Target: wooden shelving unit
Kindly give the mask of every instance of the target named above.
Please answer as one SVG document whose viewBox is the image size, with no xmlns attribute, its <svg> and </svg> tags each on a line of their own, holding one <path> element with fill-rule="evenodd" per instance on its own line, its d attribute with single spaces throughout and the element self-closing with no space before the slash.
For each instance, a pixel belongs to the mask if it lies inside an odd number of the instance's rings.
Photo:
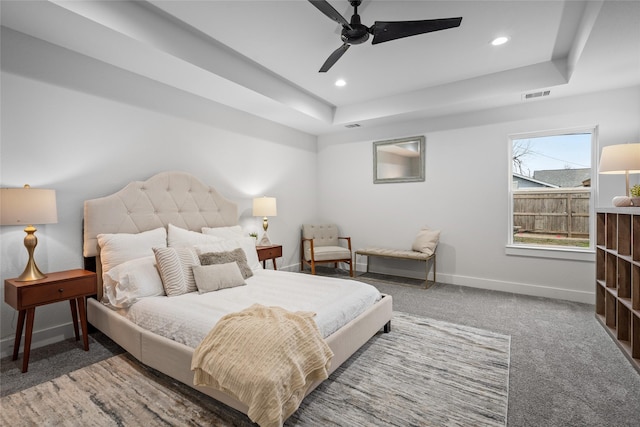
<svg viewBox="0 0 640 427">
<path fill-rule="evenodd" d="M 596 317 L 610 334 L 636 369 L 640 372 L 640 208 L 613 208 L 597 210 L 596 236 Z"/>
</svg>

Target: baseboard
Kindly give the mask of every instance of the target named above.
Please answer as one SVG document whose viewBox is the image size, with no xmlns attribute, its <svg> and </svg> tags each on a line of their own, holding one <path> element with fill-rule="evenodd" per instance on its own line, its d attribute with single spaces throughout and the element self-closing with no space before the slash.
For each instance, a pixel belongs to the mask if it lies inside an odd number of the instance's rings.
<svg viewBox="0 0 640 427">
<path fill-rule="evenodd" d="M 520 294 L 539 297 L 566 300 L 576 302 L 590 304 L 595 304 L 595 292 L 581 291 L 531 284 L 517 283 L 472 277 L 442 274 L 438 273 L 438 282 L 443 283 L 448 283 L 463 286 Z"/>
<path fill-rule="evenodd" d="M 75 335 L 72 323 L 70 321 L 69 323 L 41 330 L 34 330 L 32 337 L 31 350 L 70 338 L 74 338 Z M 0 357 L 5 358 L 3 357 L 12 356 L 15 336 L 11 336 L 0 340 Z M 24 336 L 22 337 L 20 352 L 18 356 L 21 360 L 24 343 Z"/>
<path fill-rule="evenodd" d="M 445 274 L 437 271 L 437 282 L 462 286 L 513 293 L 548 298 L 565 300 L 582 303 L 591 304 L 595 304 L 595 292 L 574 290 L 553 287 L 534 284 L 520 283 L 473 277 L 457 275 Z M 391 268 L 388 266 L 382 271 L 374 271 L 383 274 L 395 275 L 424 280 L 424 273 Z M 366 263 L 356 265 L 356 271 L 361 272 L 366 271 Z M 433 280 L 433 271 L 429 272 L 429 280 Z"/>
</svg>

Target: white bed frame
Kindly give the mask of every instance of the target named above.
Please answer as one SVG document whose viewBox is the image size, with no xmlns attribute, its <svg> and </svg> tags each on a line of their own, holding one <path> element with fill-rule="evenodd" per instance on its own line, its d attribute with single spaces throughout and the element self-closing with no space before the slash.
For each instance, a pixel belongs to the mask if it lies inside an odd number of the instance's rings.
<svg viewBox="0 0 640 427">
<path fill-rule="evenodd" d="M 84 237 L 83 254 L 87 260 L 95 260 L 95 268 L 98 274 L 98 300 L 90 299 L 87 305 L 87 316 L 90 323 L 108 336 L 141 362 L 246 414 L 248 409 L 246 405 L 232 397 L 215 389 L 193 385 L 193 373 L 190 369 L 193 349 L 187 346 L 142 329 L 101 303 L 102 293 L 101 273 L 97 235 L 103 233 L 137 233 L 172 224 L 182 228 L 200 232 L 202 227 L 232 226 L 237 224 L 237 205 L 221 196 L 214 188 L 205 185 L 194 177 L 184 172 L 163 172 L 143 182 L 133 182 L 114 194 L 101 198 L 86 201 L 84 207 Z M 385 294 L 380 301 L 327 338 L 327 342 L 334 353 L 329 373 L 334 371 L 374 335 L 382 329 L 389 332 L 392 315 L 392 297 Z M 309 387 L 307 394 L 318 386 L 318 382 Z"/>
</svg>

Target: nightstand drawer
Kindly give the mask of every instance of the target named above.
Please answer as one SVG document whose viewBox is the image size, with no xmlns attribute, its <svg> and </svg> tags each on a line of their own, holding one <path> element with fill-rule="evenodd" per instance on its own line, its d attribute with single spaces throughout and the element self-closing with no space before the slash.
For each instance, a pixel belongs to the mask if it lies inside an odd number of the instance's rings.
<svg viewBox="0 0 640 427">
<path fill-rule="evenodd" d="M 63 281 L 53 283 L 48 283 L 38 286 L 34 286 L 22 289 L 19 304 L 22 307 L 27 307 L 47 304 L 53 302 L 62 301 L 82 296 L 91 295 L 96 293 L 96 283 L 95 276 L 91 276 Z"/>
<path fill-rule="evenodd" d="M 272 247 L 262 248 L 258 251 L 259 260 L 261 261 L 280 257 L 282 256 L 282 246 L 276 246 Z"/>
</svg>

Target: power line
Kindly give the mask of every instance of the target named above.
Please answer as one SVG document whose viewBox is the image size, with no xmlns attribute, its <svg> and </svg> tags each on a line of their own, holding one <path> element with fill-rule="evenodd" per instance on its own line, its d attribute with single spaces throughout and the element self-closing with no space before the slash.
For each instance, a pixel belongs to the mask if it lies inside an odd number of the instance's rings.
<svg viewBox="0 0 640 427">
<path fill-rule="evenodd" d="M 589 168 L 590 166 L 566 160 L 553 157 L 533 150 L 531 150 L 528 152 L 536 154 L 543 157 L 562 162 L 566 164 L 571 164 L 585 168 Z"/>
</svg>

